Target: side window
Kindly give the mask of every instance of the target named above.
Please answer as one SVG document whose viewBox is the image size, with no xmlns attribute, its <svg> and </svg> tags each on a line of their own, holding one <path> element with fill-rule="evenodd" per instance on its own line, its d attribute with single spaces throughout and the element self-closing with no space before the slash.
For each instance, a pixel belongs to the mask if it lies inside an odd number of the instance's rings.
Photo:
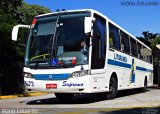
<svg viewBox="0 0 160 114">
<path fill-rule="evenodd" d="M 146 49 L 143 45 L 141 51 L 142 49 L 142 57 L 145 62 L 146 60 L 146 51 L 145 53 Z"/>
<path fill-rule="evenodd" d="M 143 52 L 142 51 L 143 60 L 147 62 L 152 63 L 152 55 L 151 51 L 147 48 L 143 46 L 142 50 Z"/>
<path fill-rule="evenodd" d="M 147 56 L 148 56 L 147 62 L 152 63 L 152 53 L 147 47 L 148 52 Z"/>
<path fill-rule="evenodd" d="M 121 49 L 120 42 L 119 29 L 117 28 L 113 25 L 109 23 L 109 42 L 110 46 L 120 50 Z"/>
<path fill-rule="evenodd" d="M 95 14 L 94 16 L 96 19 L 96 20 L 93 25 L 93 34 L 94 38 L 92 40 L 92 57 L 91 68 L 94 69 L 99 69 L 104 68 L 105 64 L 106 50 L 106 20 L 99 16 Z"/>
<path fill-rule="evenodd" d="M 138 56 L 137 51 L 137 47 L 136 40 L 135 40 L 132 38 L 130 38 L 131 48 L 131 54 L 136 57 Z"/>
<path fill-rule="evenodd" d="M 142 49 L 142 45 L 141 44 L 137 42 L 138 52 L 138 58 L 143 59 L 142 52 L 143 54 Z"/>
<path fill-rule="evenodd" d="M 130 49 L 129 36 L 125 33 L 122 31 L 120 31 L 121 37 L 121 50 L 130 54 Z"/>
</svg>

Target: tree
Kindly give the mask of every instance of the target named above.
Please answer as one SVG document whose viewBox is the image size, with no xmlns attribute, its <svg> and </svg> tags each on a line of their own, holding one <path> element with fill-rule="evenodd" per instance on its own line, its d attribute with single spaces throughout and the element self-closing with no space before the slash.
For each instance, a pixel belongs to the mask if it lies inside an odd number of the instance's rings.
<svg viewBox="0 0 160 114">
<path fill-rule="evenodd" d="M 151 44 L 151 48 L 157 47 L 155 46 L 158 44 L 160 44 L 160 34 L 155 34 L 154 37 L 156 37 L 152 40 Z"/>
<path fill-rule="evenodd" d="M 150 33 L 149 31 L 146 31 L 142 32 L 142 34 L 146 40 L 150 41 L 155 38 L 157 37 L 158 33 L 152 34 L 154 33 Z"/>
<path fill-rule="evenodd" d="M 150 47 L 151 43 L 146 39 L 143 37 L 137 37 L 138 39 L 146 45 Z"/>
<path fill-rule="evenodd" d="M 46 13 L 50 13 L 51 11 L 47 8 L 41 6 L 35 5 L 29 5 L 23 2 L 22 7 L 20 10 L 20 11 L 24 16 L 24 18 L 25 24 L 29 24 L 30 25 L 34 17 L 38 15 Z"/>
<path fill-rule="evenodd" d="M 160 73 L 159 75 L 160 71 L 160 65 L 159 67 L 160 56 L 160 50 L 155 46 L 158 44 L 160 44 L 160 34 L 156 33 L 150 33 L 149 31 L 146 31 L 142 32 L 143 37 L 136 37 L 143 42 L 145 44 L 150 47 L 151 47 L 152 51 L 153 59 L 154 73 L 154 83 L 156 84 L 158 83 L 159 88 L 160 86 Z"/>
<path fill-rule="evenodd" d="M 15 20 L 13 15 L 8 13 L 5 13 L 3 9 L 0 6 L 0 50 L 1 48 L 0 55 L 0 84 L 2 88 L 1 88 L 3 93 L 6 93 L 6 90 L 9 91 L 11 90 L 7 89 L 7 85 L 8 81 L 6 80 L 13 80 L 14 83 L 17 75 L 18 76 L 18 74 L 16 75 L 15 76 L 14 73 L 10 70 L 14 69 L 13 66 L 16 66 L 16 62 L 14 65 L 13 61 L 16 61 L 16 55 L 15 46 L 12 44 L 10 36 L 11 36 L 11 30 L 14 24 L 16 24 L 16 20 Z M 14 85 L 11 86 L 13 87 L 17 86 L 16 84 Z M 9 77 L 9 73 L 13 75 L 10 75 Z M 15 78 L 14 80 L 11 78 Z"/>
<path fill-rule="evenodd" d="M 24 0 L 0 0 L 0 4 L 1 2 L 0 6 L 4 11 L 8 12 L 12 12 L 18 8 L 16 7 L 18 7 L 22 5 L 22 1 Z"/>
<path fill-rule="evenodd" d="M 153 40 L 151 44 L 153 57 L 154 63 L 153 62 L 154 68 L 154 76 L 155 80 L 154 78 L 154 83 L 158 83 L 158 87 L 160 87 L 160 67 L 159 63 L 160 59 L 160 49 L 156 47 L 158 46 L 155 45 L 160 44 L 160 35 L 156 35 L 158 36 Z"/>
<path fill-rule="evenodd" d="M 142 35 L 142 37 L 137 37 L 137 38 L 148 46 L 152 48 L 156 46 L 156 44 L 160 43 L 159 38 L 158 39 L 159 34 L 157 33 L 150 33 L 149 31 L 146 31 L 142 32 L 143 37 Z"/>
<path fill-rule="evenodd" d="M 22 20 L 24 21 L 21 21 L 21 24 L 31 25 L 31 23 L 35 16 L 42 14 L 49 13 L 51 12 L 49 9 L 41 6 L 35 5 L 31 5 L 27 4 L 24 2 L 22 2 L 22 6 L 19 8 L 18 9 L 19 13 L 22 15 Z M 27 35 L 28 37 L 28 32 L 27 30 L 23 30 L 21 31 L 20 32 L 20 33 L 18 41 L 20 44 L 24 44 L 26 43 Z M 18 53 L 23 59 L 24 55 L 24 49 L 21 47 L 16 47 Z"/>
<path fill-rule="evenodd" d="M 0 6 L 3 11 L 12 15 L 15 17 L 17 17 L 15 18 L 19 21 L 23 21 L 22 18 L 21 14 L 19 13 L 18 8 L 22 6 L 22 1 L 24 0 L 0 0 L 0 4 L 1 2 Z"/>
<path fill-rule="evenodd" d="M 23 50 L 14 43 L 11 40 L 11 34 L 13 26 L 14 26 L 21 23 L 28 24 L 30 24 L 32 20 L 34 17 L 35 16 L 39 14 L 46 13 L 50 12 L 50 10 L 46 8 L 36 5 L 30 5 L 23 2 L 21 1 L 23 0 L 0 0 L 1 4 L 0 5 L 0 51 L 0 89 L 2 89 L 2 93 L 5 94 L 9 94 L 13 93 L 22 92 L 23 84 L 23 73 L 22 66 L 19 64 L 21 60 L 21 64 L 22 63 L 24 58 L 24 50 Z M 28 34 L 24 32 L 22 34 L 21 32 L 21 39 L 19 39 L 20 42 L 23 41 L 21 42 L 25 41 L 26 38 L 22 36 Z"/>
</svg>

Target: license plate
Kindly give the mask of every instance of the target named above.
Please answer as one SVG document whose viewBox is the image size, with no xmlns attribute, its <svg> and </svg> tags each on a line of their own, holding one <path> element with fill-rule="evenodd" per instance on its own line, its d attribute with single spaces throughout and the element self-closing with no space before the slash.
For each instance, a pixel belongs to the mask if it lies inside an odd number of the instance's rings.
<svg viewBox="0 0 160 114">
<path fill-rule="evenodd" d="M 46 89 L 53 89 L 57 88 L 57 84 L 46 84 Z"/>
</svg>

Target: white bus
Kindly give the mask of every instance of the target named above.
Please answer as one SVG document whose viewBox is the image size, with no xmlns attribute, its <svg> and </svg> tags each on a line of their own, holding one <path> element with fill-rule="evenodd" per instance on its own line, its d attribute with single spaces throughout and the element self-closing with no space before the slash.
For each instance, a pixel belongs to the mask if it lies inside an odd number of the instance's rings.
<svg viewBox="0 0 160 114">
<path fill-rule="evenodd" d="M 18 29 L 21 27 L 24 28 L 29 28 L 30 30 L 26 47 L 25 61 L 24 72 L 24 80 L 26 89 L 30 91 L 41 91 L 54 92 L 57 98 L 64 100 L 71 99 L 75 94 L 92 93 L 97 93 L 104 96 L 108 99 L 113 99 L 116 95 L 118 90 L 130 89 L 137 88 L 143 88 L 143 90 L 146 90 L 147 86 L 151 86 L 153 83 L 153 74 L 152 53 L 150 48 L 137 39 L 132 35 L 109 19 L 104 15 L 94 10 L 90 9 L 83 9 L 81 10 L 61 11 L 37 16 L 32 20 L 32 25 L 18 25 L 13 28 L 12 35 L 12 40 L 17 40 Z M 87 50 L 87 54 L 82 53 L 80 42 L 83 41 L 86 43 Z"/>
</svg>

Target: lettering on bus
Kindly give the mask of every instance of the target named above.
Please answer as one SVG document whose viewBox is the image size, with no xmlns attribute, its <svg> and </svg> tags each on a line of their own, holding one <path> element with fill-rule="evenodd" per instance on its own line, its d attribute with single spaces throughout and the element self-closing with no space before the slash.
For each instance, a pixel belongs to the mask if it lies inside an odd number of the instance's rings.
<svg viewBox="0 0 160 114">
<path fill-rule="evenodd" d="M 31 87 L 32 86 L 33 87 L 34 86 L 34 82 L 32 81 L 24 81 L 24 85 L 27 86 Z"/>
<path fill-rule="evenodd" d="M 63 81 L 63 85 L 61 86 L 66 86 L 70 87 L 74 86 L 72 87 L 82 86 L 85 84 L 81 83 L 68 83 L 67 81 Z"/>
<path fill-rule="evenodd" d="M 125 62 L 127 62 L 127 57 L 117 54 L 114 54 L 114 59 L 117 60 Z"/>
</svg>

